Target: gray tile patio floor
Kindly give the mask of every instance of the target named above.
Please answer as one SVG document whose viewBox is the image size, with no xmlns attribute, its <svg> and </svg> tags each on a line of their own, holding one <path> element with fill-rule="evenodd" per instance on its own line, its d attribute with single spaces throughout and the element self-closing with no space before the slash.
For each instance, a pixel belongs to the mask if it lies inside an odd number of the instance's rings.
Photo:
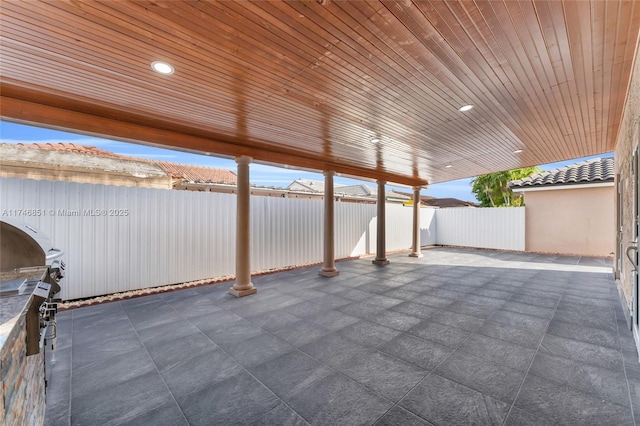
<svg viewBox="0 0 640 426">
<path fill-rule="evenodd" d="M 609 268 L 605 260 L 490 251 L 440 248 L 425 251 L 422 260 L 394 254 L 388 267 L 374 266 L 369 258 L 339 263 L 340 277 L 320 278 L 315 267 L 256 277 L 257 295 L 237 299 L 227 294 L 228 283 L 138 298 L 64 312 L 59 317 L 59 337 L 55 364 L 48 363 L 51 375 L 47 399 L 47 424 L 108 425 L 219 425 L 244 424 L 269 425 L 431 425 L 640 425 L 640 366 L 630 332 L 626 329 Z"/>
</svg>

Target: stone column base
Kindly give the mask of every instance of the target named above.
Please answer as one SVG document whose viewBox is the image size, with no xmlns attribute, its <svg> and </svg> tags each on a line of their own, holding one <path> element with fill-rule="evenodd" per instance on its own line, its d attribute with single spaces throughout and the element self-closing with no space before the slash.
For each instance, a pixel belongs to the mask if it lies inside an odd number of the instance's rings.
<svg viewBox="0 0 640 426">
<path fill-rule="evenodd" d="M 413 253 L 409 254 L 409 257 L 422 258 L 423 256 L 423 254 L 419 252 L 415 253 Z"/>
<path fill-rule="evenodd" d="M 332 269 L 321 269 L 323 270 L 319 271 L 319 275 L 327 277 L 331 277 L 336 276 L 340 274 L 340 271 L 334 268 Z"/>
<path fill-rule="evenodd" d="M 230 294 L 236 297 L 242 297 L 257 293 L 257 288 L 256 288 L 252 286 L 250 288 L 242 290 L 238 290 L 233 287 L 230 288 L 229 291 Z"/>
<path fill-rule="evenodd" d="M 376 259 L 372 261 L 372 264 L 381 265 L 386 265 L 390 263 L 387 258 L 384 259 Z"/>
</svg>

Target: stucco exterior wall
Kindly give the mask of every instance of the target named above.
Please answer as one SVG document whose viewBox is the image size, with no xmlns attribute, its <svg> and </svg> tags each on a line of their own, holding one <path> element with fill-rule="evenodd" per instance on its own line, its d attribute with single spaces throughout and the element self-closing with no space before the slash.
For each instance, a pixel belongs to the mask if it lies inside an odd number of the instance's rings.
<svg viewBox="0 0 640 426">
<path fill-rule="evenodd" d="M 0 177 L 41 180 L 68 181 L 83 183 L 99 184 L 121 186 L 130 186 L 163 189 L 172 189 L 171 179 L 168 175 L 160 176 L 135 176 L 129 173 L 115 172 L 106 170 L 86 169 L 77 167 L 63 166 L 53 167 L 49 165 L 41 165 L 29 163 L 18 164 L 3 160 L 0 169 Z"/>
<path fill-rule="evenodd" d="M 615 245 L 615 190 L 613 186 L 605 187 L 592 187 L 580 189 L 567 189 L 536 191 L 529 191 L 525 192 L 526 223 L 525 228 L 525 251 L 584 255 L 589 256 L 612 256 Z"/>
<path fill-rule="evenodd" d="M 640 59 L 636 57 L 625 109 L 620 127 L 615 150 L 616 173 L 619 174 L 622 187 L 622 241 L 626 243 L 633 240 L 633 198 L 632 153 L 638 143 L 638 127 L 640 123 Z M 631 307 L 633 277 L 631 265 L 622 252 L 622 268 L 620 276 L 619 291 L 623 299 L 623 303 L 629 310 Z"/>
</svg>

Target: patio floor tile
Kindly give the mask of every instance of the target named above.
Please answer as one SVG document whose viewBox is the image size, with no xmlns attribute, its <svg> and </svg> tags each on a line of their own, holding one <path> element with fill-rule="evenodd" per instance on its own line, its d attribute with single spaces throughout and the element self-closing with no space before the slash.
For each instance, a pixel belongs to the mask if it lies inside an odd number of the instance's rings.
<svg viewBox="0 0 640 426">
<path fill-rule="evenodd" d="M 372 351 L 371 349 L 334 334 L 330 334 L 300 348 L 300 350 L 306 353 L 315 359 L 334 368 L 339 368 L 343 366 L 353 357 L 360 357 Z"/>
<path fill-rule="evenodd" d="M 330 330 L 334 331 L 339 330 L 359 321 L 361 320 L 357 317 L 348 315 L 336 310 L 329 311 L 323 312 L 307 319 L 315 324 Z"/>
<path fill-rule="evenodd" d="M 279 404 L 280 400 L 267 388 L 246 372 L 241 372 L 214 386 L 209 386 L 197 391 L 184 395 L 178 395 L 177 400 L 189 423 L 207 425 L 225 425 L 252 422 L 257 420 Z"/>
<path fill-rule="evenodd" d="M 334 373 L 330 368 L 313 359 L 307 355 L 299 351 L 292 351 L 272 360 L 250 368 L 250 372 L 282 399 L 286 401 L 309 386 L 322 379 Z"/>
<path fill-rule="evenodd" d="M 334 374 L 325 378 L 294 396 L 289 402 L 290 406 L 312 425 L 319 425 L 336 426 L 340 425 L 349 426 L 359 424 L 372 424 L 386 412 L 393 404 L 353 381 L 339 374 Z"/>
<path fill-rule="evenodd" d="M 589 393 L 620 405 L 629 405 L 629 396 L 627 387 L 625 383 L 625 375 L 623 371 L 616 371 L 579 362 L 571 359 L 555 356 L 542 352 L 538 352 L 530 369 L 530 373 L 542 378 L 550 380 L 559 384 L 565 384 L 584 392 Z"/>
<path fill-rule="evenodd" d="M 428 318 L 408 331 L 409 333 L 430 341 L 454 348 L 460 345 L 463 341 L 469 337 L 470 332 L 458 328 L 452 327 L 435 322 Z"/>
<path fill-rule="evenodd" d="M 435 313 L 429 317 L 429 321 L 433 321 L 445 325 L 461 329 L 466 331 L 473 332 L 482 326 L 484 320 L 476 317 L 446 310 L 442 310 L 436 313 Z"/>
<path fill-rule="evenodd" d="M 546 319 L 521 313 L 503 310 L 498 310 L 489 319 L 493 321 L 499 322 L 519 328 L 531 333 L 537 334 L 545 331 L 549 323 L 549 319 Z"/>
<path fill-rule="evenodd" d="M 550 309 L 555 309 L 558 304 L 558 300 L 554 298 L 550 298 L 534 296 L 523 294 L 516 293 L 510 300 L 514 302 L 538 306 Z"/>
<path fill-rule="evenodd" d="M 353 358 L 348 362 L 342 370 L 342 372 L 383 397 L 392 401 L 396 402 L 415 386 L 422 379 L 427 375 L 427 371 L 394 358 L 377 351 L 368 353 L 361 357 Z"/>
<path fill-rule="evenodd" d="M 281 426 L 303 426 L 309 424 L 293 410 L 284 404 L 280 404 L 251 424 L 253 426 L 272 426 L 276 425 Z"/>
<path fill-rule="evenodd" d="M 539 425 L 636 425 L 640 419 L 640 367 L 634 341 L 625 322 L 609 264 L 572 257 L 467 249 L 433 248 L 418 260 L 402 254 L 390 255 L 391 264 L 378 268 L 367 258 L 337 263 L 342 275 L 332 278 L 318 277 L 318 266 L 255 277 L 258 294 L 238 299 L 228 294 L 229 283 L 185 289 L 59 313 L 57 363 L 48 351 L 46 425 L 98 424 L 159 425 L 214 424 L 292 425 Z"/>
<path fill-rule="evenodd" d="M 614 404 L 601 398 L 586 394 L 565 385 L 560 385 L 533 375 L 529 374 L 515 403 L 517 407 L 532 413 L 538 413 L 545 418 L 552 419 L 556 424 L 567 425 L 581 424 L 588 425 L 633 425 L 633 420 L 630 410 L 626 407 Z"/>
<path fill-rule="evenodd" d="M 282 340 L 270 334 L 263 333 L 245 340 L 227 345 L 224 349 L 230 355 L 239 363 L 246 368 L 253 365 L 256 365 L 277 357 L 287 352 L 294 350 L 294 347 Z"/>
<path fill-rule="evenodd" d="M 291 325 L 283 325 L 272 331 L 273 334 L 294 346 L 299 347 L 308 344 L 325 336 L 331 332 L 325 328 L 305 320 L 299 320 Z"/>
<path fill-rule="evenodd" d="M 416 303 L 409 301 L 407 301 L 394 306 L 391 309 L 394 311 L 403 313 L 417 318 L 424 319 L 429 318 L 433 314 L 439 309 L 428 306 Z"/>
<path fill-rule="evenodd" d="M 387 311 L 383 311 L 369 316 L 366 319 L 375 323 L 400 331 L 407 331 L 421 321 L 421 319 L 413 316 L 391 310 Z"/>
<path fill-rule="evenodd" d="M 434 372 L 441 376 L 509 404 L 513 402 L 525 376 L 525 373 L 505 366 L 491 362 L 457 350 L 442 363 Z"/>
<path fill-rule="evenodd" d="M 144 344 L 159 371 L 165 371 L 175 366 L 186 359 L 208 351 L 213 350 L 218 346 L 208 339 L 206 339 L 196 328 L 196 332 L 185 336 L 178 337 L 170 341 L 158 340 L 155 339 L 146 341 Z"/>
<path fill-rule="evenodd" d="M 599 328 L 612 331 L 616 331 L 615 316 L 612 310 L 603 310 L 596 307 L 582 307 L 571 305 L 568 306 L 564 305 L 558 307 L 553 319 L 557 320 L 594 328 Z"/>
<path fill-rule="evenodd" d="M 509 405 L 435 374 L 431 374 L 405 397 L 398 405 L 435 424 L 450 425 L 502 425 L 509 409 Z"/>
<path fill-rule="evenodd" d="M 375 423 L 375 426 L 396 426 L 400 425 L 405 426 L 429 426 L 433 424 L 398 406 L 395 406 L 384 415 L 379 421 Z"/>
<path fill-rule="evenodd" d="M 213 386 L 242 371 L 242 367 L 232 358 L 220 349 L 215 349 L 184 360 L 169 370 L 162 372 L 162 375 L 169 388 L 174 395 L 183 395 L 187 393 Z"/>
<path fill-rule="evenodd" d="M 576 360 L 586 364 L 590 364 L 614 370 L 621 371 L 623 367 L 621 353 L 620 351 L 602 346 L 592 344 L 557 336 L 548 333 L 544 338 L 539 349 L 543 353 L 564 357 Z"/>
<path fill-rule="evenodd" d="M 506 420 L 505 426 L 556 426 L 556 423 L 544 418 L 538 414 L 533 414 L 525 411 L 513 406 Z"/>
<path fill-rule="evenodd" d="M 534 333 L 520 329 L 511 325 L 489 320 L 487 320 L 477 332 L 479 334 L 514 343 L 519 345 L 533 348 L 537 348 L 543 336 L 544 331 Z"/>
<path fill-rule="evenodd" d="M 120 381 L 112 385 L 90 391 L 79 393 L 71 398 L 71 424 L 104 425 L 115 425 L 127 421 L 163 406 L 168 405 L 174 402 L 173 398 L 157 371 L 149 371 L 143 374 Z"/>
<path fill-rule="evenodd" d="M 515 369 L 526 371 L 535 353 L 534 349 L 508 342 L 477 334 L 473 334 L 459 348 L 466 352 Z"/>
<path fill-rule="evenodd" d="M 176 402 L 174 400 L 173 402 L 148 412 L 146 412 L 132 419 L 119 424 L 119 426 L 139 426 L 143 425 L 164 426 L 188 426 L 189 424 L 184 414 Z"/>
<path fill-rule="evenodd" d="M 423 339 L 405 334 L 402 334 L 385 344 L 379 347 L 379 350 L 410 363 L 414 364 L 423 369 L 430 370 L 434 368 L 453 351 L 451 348 Z"/>
<path fill-rule="evenodd" d="M 360 344 L 373 347 L 377 347 L 386 343 L 399 335 L 399 331 L 377 324 L 366 321 L 361 321 L 339 330 L 339 335 Z"/>
<path fill-rule="evenodd" d="M 555 319 L 550 323 L 547 333 L 558 336 L 606 347 L 614 349 L 618 349 L 620 346 L 618 342 L 618 332 L 589 327 L 582 325 L 569 323 Z"/>
<path fill-rule="evenodd" d="M 497 308 L 492 306 L 481 305 L 469 302 L 465 300 L 456 302 L 450 305 L 445 308 L 446 310 L 458 313 L 476 317 L 482 319 L 487 319 L 494 313 Z"/>
</svg>

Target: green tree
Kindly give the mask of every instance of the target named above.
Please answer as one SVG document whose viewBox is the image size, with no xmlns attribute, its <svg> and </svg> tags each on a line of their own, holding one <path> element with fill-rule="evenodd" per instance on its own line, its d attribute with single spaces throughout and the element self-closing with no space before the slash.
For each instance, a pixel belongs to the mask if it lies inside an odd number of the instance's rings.
<svg viewBox="0 0 640 426">
<path fill-rule="evenodd" d="M 539 167 L 527 167 L 518 169 L 510 170 L 478 176 L 471 181 L 472 190 L 482 207 L 511 207 L 524 205 L 522 194 L 513 193 L 508 185 L 510 181 L 524 178 L 542 171 Z"/>
</svg>

